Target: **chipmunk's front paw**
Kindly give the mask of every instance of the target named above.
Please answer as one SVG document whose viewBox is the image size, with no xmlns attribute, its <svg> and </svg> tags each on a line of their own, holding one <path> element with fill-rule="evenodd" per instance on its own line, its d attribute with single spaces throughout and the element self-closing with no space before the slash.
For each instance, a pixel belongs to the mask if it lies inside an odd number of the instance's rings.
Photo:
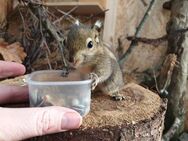
<svg viewBox="0 0 188 141">
<path fill-rule="evenodd" d="M 61 76 L 66 77 L 67 77 L 70 71 L 68 67 L 64 67 L 62 70 Z"/>
<path fill-rule="evenodd" d="M 125 97 L 120 94 L 116 94 L 118 95 L 112 95 L 112 98 L 116 101 L 120 101 L 125 100 Z"/>
<path fill-rule="evenodd" d="M 98 84 L 99 82 L 99 77 L 96 75 L 98 74 L 92 73 L 89 74 L 90 79 L 92 79 L 91 89 L 94 90 Z"/>
</svg>

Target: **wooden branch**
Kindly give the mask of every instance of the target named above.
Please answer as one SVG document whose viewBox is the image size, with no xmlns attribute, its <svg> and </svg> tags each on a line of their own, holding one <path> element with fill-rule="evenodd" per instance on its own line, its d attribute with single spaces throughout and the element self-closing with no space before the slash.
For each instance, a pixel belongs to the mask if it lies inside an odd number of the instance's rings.
<svg viewBox="0 0 188 141">
<path fill-rule="evenodd" d="M 128 35 L 127 40 L 129 40 L 138 42 L 142 42 L 143 43 L 152 45 L 157 46 L 162 42 L 167 41 L 167 35 L 165 35 L 159 38 L 153 39 L 139 37 L 129 36 Z"/>
<path fill-rule="evenodd" d="M 155 0 L 151 0 L 150 4 L 143 17 L 141 21 L 136 30 L 134 37 L 138 37 L 141 30 L 142 29 L 145 22 L 149 16 L 151 12 L 152 7 L 154 6 Z M 136 46 L 136 42 L 133 40 L 130 45 L 128 49 L 122 56 L 123 57 L 120 57 L 119 63 L 122 64 L 123 64 L 123 63 L 127 58 L 128 56 Z"/>
<path fill-rule="evenodd" d="M 158 46 L 160 43 L 168 40 L 168 35 L 168 34 L 161 37 L 154 39 L 140 37 L 130 36 L 127 37 L 127 40 L 131 41 L 140 42 L 153 45 L 156 46 Z M 173 31 L 174 36 L 178 36 L 182 34 L 187 32 L 188 30 L 188 28 L 184 28 L 186 29 L 180 29 Z"/>
</svg>

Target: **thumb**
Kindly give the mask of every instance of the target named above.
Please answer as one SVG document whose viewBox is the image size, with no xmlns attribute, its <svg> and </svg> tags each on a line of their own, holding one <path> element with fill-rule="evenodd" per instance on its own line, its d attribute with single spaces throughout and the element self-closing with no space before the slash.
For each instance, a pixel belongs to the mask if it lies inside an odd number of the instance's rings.
<svg viewBox="0 0 188 141">
<path fill-rule="evenodd" d="M 75 111 L 67 108 L 55 106 L 50 106 L 52 107 L 32 108 L 4 108 L 0 108 L 0 122 L 1 120 L 0 129 L 0 140 L 11 140 L 9 141 L 16 140 L 22 140 L 31 137 L 43 135 L 52 133 L 66 131 L 64 130 L 74 129 L 78 128 L 81 124 L 82 120 L 81 116 Z"/>
</svg>

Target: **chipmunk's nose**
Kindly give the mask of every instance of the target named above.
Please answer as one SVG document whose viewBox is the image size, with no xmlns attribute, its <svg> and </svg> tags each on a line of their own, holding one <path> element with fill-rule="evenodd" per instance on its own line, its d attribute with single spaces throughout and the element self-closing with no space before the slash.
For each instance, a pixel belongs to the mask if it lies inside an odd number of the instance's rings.
<svg viewBox="0 0 188 141">
<path fill-rule="evenodd" d="M 73 61 L 73 65 L 76 67 L 78 67 L 81 63 L 82 62 L 82 58 L 74 57 Z"/>
<path fill-rule="evenodd" d="M 71 60 L 69 60 L 72 64 L 74 61 L 74 57 L 71 56 L 69 59 Z"/>
<path fill-rule="evenodd" d="M 76 67 L 76 63 L 73 58 L 69 60 L 69 65 L 71 68 L 75 68 Z"/>
<path fill-rule="evenodd" d="M 78 64 L 79 60 L 78 59 L 74 59 L 73 62 L 74 65 L 76 66 Z"/>
</svg>

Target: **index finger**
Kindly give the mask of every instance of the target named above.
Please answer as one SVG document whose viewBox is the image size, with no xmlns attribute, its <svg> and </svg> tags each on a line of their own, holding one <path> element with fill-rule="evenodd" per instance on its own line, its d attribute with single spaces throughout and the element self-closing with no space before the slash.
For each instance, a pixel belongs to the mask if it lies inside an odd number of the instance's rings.
<svg viewBox="0 0 188 141">
<path fill-rule="evenodd" d="M 7 77 L 20 75 L 24 74 L 26 70 L 24 65 L 18 63 L 5 61 L 0 61 L 0 78 L 4 78 Z"/>
</svg>

